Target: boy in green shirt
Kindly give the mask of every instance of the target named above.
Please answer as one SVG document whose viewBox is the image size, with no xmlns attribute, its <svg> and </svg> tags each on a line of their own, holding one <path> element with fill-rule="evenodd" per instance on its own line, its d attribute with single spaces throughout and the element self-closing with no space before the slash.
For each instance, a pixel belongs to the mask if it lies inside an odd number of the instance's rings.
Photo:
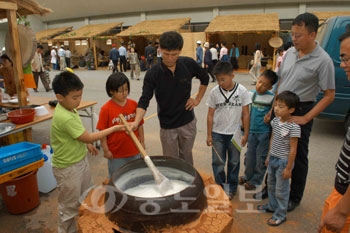
<svg viewBox="0 0 350 233">
<path fill-rule="evenodd" d="M 57 181 L 59 218 L 58 225 L 58 232 L 77 232 L 75 218 L 78 213 L 78 209 L 80 205 L 79 198 L 88 188 L 92 187 L 92 183 L 89 165 L 86 155 L 88 150 L 92 155 L 97 155 L 98 151 L 91 143 L 104 137 L 113 132 L 124 130 L 124 126 L 114 126 L 99 132 L 90 133 L 86 131 L 81 121 L 79 114 L 76 109 L 79 105 L 82 98 L 83 90 L 84 86 L 78 76 L 68 70 L 57 74 L 52 83 L 52 86 L 57 99 L 58 103 L 55 109 L 52 121 L 50 135 L 51 143 L 54 153 L 52 157 L 53 172 Z"/>
</svg>

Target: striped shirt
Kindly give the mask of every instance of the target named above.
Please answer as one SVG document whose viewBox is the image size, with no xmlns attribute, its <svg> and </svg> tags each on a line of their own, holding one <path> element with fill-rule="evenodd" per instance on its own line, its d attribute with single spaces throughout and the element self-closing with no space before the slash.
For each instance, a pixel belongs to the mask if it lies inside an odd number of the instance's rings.
<svg viewBox="0 0 350 233">
<path fill-rule="evenodd" d="M 283 159 L 288 159 L 290 152 L 290 138 L 291 138 L 295 137 L 300 138 L 301 134 L 301 131 L 300 126 L 292 122 L 281 122 L 279 117 L 275 117 L 271 122 L 272 130 L 273 134 L 272 138 L 272 142 L 270 152 L 271 156 L 272 156 Z"/>
<path fill-rule="evenodd" d="M 344 143 L 340 153 L 339 158 L 336 164 L 336 173 L 335 184 L 335 188 L 340 194 L 344 195 L 347 189 L 350 182 L 350 128 L 348 128 L 348 129 Z"/>
</svg>

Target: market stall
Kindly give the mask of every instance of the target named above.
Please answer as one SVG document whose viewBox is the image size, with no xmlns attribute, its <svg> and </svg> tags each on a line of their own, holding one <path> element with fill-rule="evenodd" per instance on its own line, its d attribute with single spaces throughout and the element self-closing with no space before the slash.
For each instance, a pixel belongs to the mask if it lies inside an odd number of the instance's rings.
<svg viewBox="0 0 350 233">
<path fill-rule="evenodd" d="M 149 41 L 153 42 L 153 45 L 159 41 L 159 37 L 163 32 L 170 31 L 176 31 L 181 33 L 184 32 L 190 32 L 189 22 L 190 24 L 190 18 L 177 18 L 175 19 L 149 20 L 142 21 L 139 23 L 126 29 L 118 34 L 117 35 L 120 41 L 126 44 L 135 44 L 135 49 L 139 55 L 143 55 L 145 47 L 147 46 Z"/>
<path fill-rule="evenodd" d="M 333 11 L 331 12 L 328 11 L 324 12 L 311 12 L 314 14 L 318 17 L 319 21 L 320 24 L 324 23 L 327 19 L 333 17 L 337 16 L 350 15 L 350 11 Z"/>
<path fill-rule="evenodd" d="M 72 57 L 71 57 L 73 65 L 78 65 L 80 59 L 90 53 L 92 55 L 95 67 L 99 66 L 98 65 L 97 60 L 97 48 L 101 40 L 97 37 L 114 35 L 116 31 L 120 31 L 122 26 L 122 22 L 111 22 L 113 23 L 99 24 L 87 25 L 80 28 L 64 34 L 54 37 L 52 40 L 54 44 L 65 45 L 63 46 L 69 47 L 72 52 Z"/>
<path fill-rule="evenodd" d="M 46 64 L 50 64 L 51 57 L 50 52 L 50 48 L 52 45 L 52 38 L 56 37 L 56 36 L 70 32 L 72 30 L 73 26 L 69 26 L 67 27 L 53 28 L 39 31 L 35 33 L 36 38 L 37 42 L 41 44 L 43 46 L 44 50 L 43 49 L 44 52 L 43 57 Z"/>
<path fill-rule="evenodd" d="M 35 145 L 36 149 L 32 150 L 28 148 L 20 147 L 17 143 L 6 147 L 1 147 L 0 155 L 2 156 L 1 160 L 0 183 L 1 195 L 9 213 L 18 214 L 26 212 L 36 207 L 39 203 L 39 193 L 37 189 L 36 174 L 38 168 L 43 166 L 44 160 L 40 154 L 40 145 Z M 0 18 L 7 18 L 8 24 L 8 43 L 6 47 L 7 52 L 13 63 L 13 76 L 15 81 L 17 98 L 19 107 L 23 107 L 27 105 L 27 95 L 24 83 L 23 61 L 20 40 L 17 22 L 17 17 L 21 18 L 23 16 L 34 14 L 44 15 L 52 11 L 50 9 L 44 8 L 34 1 L 28 0 L 0 0 Z M 24 135 L 31 137 L 31 127 L 24 130 Z M 8 191 L 10 187 L 15 187 L 15 192 L 10 194 Z M 5 128 L 5 132 L 7 127 L 1 127 L 1 129 Z"/>
<path fill-rule="evenodd" d="M 21 48 L 20 50 L 19 36 L 17 22 L 17 17 L 22 16 L 33 14 L 45 15 L 51 12 L 51 10 L 47 8 L 40 6 L 37 2 L 30 0 L 0 0 L 0 18 L 7 18 L 8 22 L 9 36 L 11 38 L 9 41 L 11 49 L 12 48 L 9 55 L 12 59 L 13 63 L 15 81 L 16 85 L 17 95 L 19 102 L 19 106 L 27 106 L 27 95 L 24 84 L 24 79 L 22 63 Z"/>
<path fill-rule="evenodd" d="M 48 43 L 49 46 L 53 45 L 51 39 L 62 34 L 68 33 L 68 32 L 72 31 L 73 26 L 68 26 L 70 27 L 51 28 L 51 29 L 42 30 L 36 33 L 36 38 L 39 43 Z"/>
<path fill-rule="evenodd" d="M 260 43 L 264 56 L 273 57 L 273 53 L 274 49 L 268 43 L 271 37 L 277 36 L 280 29 L 279 24 L 279 18 L 277 13 L 266 13 L 264 14 L 253 14 L 231 15 L 218 16 L 213 19 L 205 30 L 207 41 L 214 44 L 222 42 L 226 43 L 228 49 L 230 48 L 232 43 L 235 42 L 240 51 L 240 56 L 238 60 L 240 68 L 246 68 L 249 62 L 253 57 L 256 43 Z"/>
</svg>

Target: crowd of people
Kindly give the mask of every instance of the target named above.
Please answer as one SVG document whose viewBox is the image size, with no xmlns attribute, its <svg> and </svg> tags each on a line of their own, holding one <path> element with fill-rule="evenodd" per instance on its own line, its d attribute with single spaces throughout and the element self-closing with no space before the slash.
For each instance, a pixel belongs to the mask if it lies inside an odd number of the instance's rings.
<svg viewBox="0 0 350 233">
<path fill-rule="evenodd" d="M 144 50 L 144 55 L 141 55 L 136 51 L 135 44 L 129 43 L 127 47 L 125 47 L 124 43 L 120 43 L 120 45 L 117 49 L 117 44 L 112 44 L 112 48 L 109 53 L 108 57 L 110 61 L 110 69 L 114 72 L 125 72 L 130 69 L 131 71 L 131 78 L 133 79 L 135 74 L 138 81 L 139 79 L 140 71 L 146 71 L 150 69 L 154 64 L 160 64 L 162 60 L 162 56 L 158 42 L 156 42 L 154 47 L 152 41 L 149 41 L 147 45 Z M 154 60 L 155 57 L 157 57 L 156 62 Z M 119 63 L 119 69 L 117 68 Z"/>
<path fill-rule="evenodd" d="M 63 45 L 59 46 L 53 46 L 50 52 L 50 62 L 52 66 L 52 69 L 57 70 L 63 71 L 66 68 L 71 68 L 71 58 L 72 54 L 69 48 L 70 47 L 66 47 Z"/>
<path fill-rule="evenodd" d="M 287 212 L 292 211 L 299 206 L 302 200 L 308 173 L 308 147 L 313 119 L 333 101 L 335 92 L 334 68 L 331 59 L 315 40 L 318 28 L 318 17 L 309 13 L 303 13 L 294 19 L 291 30 L 293 46 L 278 51 L 280 56 L 274 71 L 268 69 L 260 74 L 259 58 L 262 54 L 259 44 L 257 44 L 251 73 L 254 78 L 255 90 L 249 92 L 244 86 L 234 81 L 234 70 L 238 69 L 239 50 L 234 42 L 229 49 L 224 42 L 216 45 L 205 42 L 203 50 L 201 41 L 197 41 L 196 59 L 182 56 L 183 38 L 178 32 L 172 31 L 163 33 L 156 48 L 150 43 L 145 50 L 144 59 L 147 70 L 143 83 L 142 93 L 138 101 L 127 98 L 130 91 L 130 82 L 125 73 L 126 69 L 125 60 L 130 62 L 131 78 L 139 79 L 141 67 L 139 54 L 132 48 L 125 48 L 123 44 L 118 48 L 113 43 L 109 56 L 114 68 L 106 83 L 106 94 L 110 99 L 102 106 L 97 125 L 98 132 L 90 133 L 84 128 L 76 109 L 81 101 L 84 85 L 78 76 L 71 71 L 64 70 L 55 76 L 52 87 L 58 102 L 53 117 L 50 135 L 51 143 L 54 153 L 52 159 L 53 170 L 58 184 L 59 222 L 59 232 L 75 232 L 80 197 L 92 184 L 89 166 L 86 156 L 88 150 L 93 156 L 99 153 L 92 143 L 100 139 L 104 156 L 108 161 L 109 177 L 122 165 L 132 160 L 140 158 L 140 154 L 119 119 L 119 114 L 123 114 L 144 147 L 143 120 L 151 99 L 155 96 L 160 127 L 160 138 L 163 154 L 184 160 L 194 166 L 192 151 L 197 133 L 195 112 L 194 108 L 200 104 L 205 94 L 210 79 L 217 82 L 216 86 L 211 90 L 205 103 L 208 107 L 207 120 L 207 145 L 211 147 L 212 165 L 215 182 L 221 186 L 231 200 L 236 194 L 238 185 L 243 185 L 246 190 L 254 190 L 263 184 L 265 179 L 266 187 L 255 195 L 256 199 L 269 198 L 268 204 L 256 206 L 259 211 L 273 213 L 266 223 L 271 226 L 278 226 L 287 220 Z M 319 227 L 319 232 L 348 232 L 350 224 L 350 193 L 349 189 L 350 165 L 350 132 L 349 129 L 336 168 L 335 188 L 326 201 Z M 341 65 L 350 80 L 350 34 L 346 33 L 340 40 Z M 52 48 L 51 53 L 53 66 L 59 62 L 61 67 L 67 67 L 66 50 Z M 241 149 L 247 144 L 243 176 L 239 178 Z M 197 96 L 191 97 L 192 81 L 194 77 L 199 80 Z M 37 83 L 42 67 L 34 64 L 34 70 Z M 317 102 L 314 101 L 320 89 L 324 96 Z M 158 62 L 152 62 L 156 56 Z M 75 179 L 65 179 L 69 176 Z M 38 47 L 38 54 L 42 48 Z"/>
</svg>

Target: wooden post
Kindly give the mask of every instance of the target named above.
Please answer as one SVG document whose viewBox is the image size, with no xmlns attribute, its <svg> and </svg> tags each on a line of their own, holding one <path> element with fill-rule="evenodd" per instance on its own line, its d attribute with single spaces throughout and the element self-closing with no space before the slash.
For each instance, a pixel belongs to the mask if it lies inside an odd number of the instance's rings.
<svg viewBox="0 0 350 233">
<path fill-rule="evenodd" d="M 275 47 L 273 50 L 273 58 L 272 69 L 270 69 L 274 71 L 275 70 L 276 62 L 276 51 L 277 51 Z"/>
<path fill-rule="evenodd" d="M 6 13 L 7 15 L 9 31 L 11 40 L 10 41 L 13 51 L 14 54 L 11 54 L 11 58 L 13 59 L 13 67 L 16 87 L 19 104 L 20 107 L 28 105 L 27 104 L 27 94 L 24 82 L 24 79 L 22 63 L 22 59 L 19 42 L 18 28 L 17 25 L 16 10 L 7 10 Z"/>
<path fill-rule="evenodd" d="M 95 68 L 97 71 L 98 64 L 96 52 L 96 42 L 94 38 L 90 38 L 90 40 L 92 40 L 93 51 L 93 55 L 94 59 Z"/>
</svg>

